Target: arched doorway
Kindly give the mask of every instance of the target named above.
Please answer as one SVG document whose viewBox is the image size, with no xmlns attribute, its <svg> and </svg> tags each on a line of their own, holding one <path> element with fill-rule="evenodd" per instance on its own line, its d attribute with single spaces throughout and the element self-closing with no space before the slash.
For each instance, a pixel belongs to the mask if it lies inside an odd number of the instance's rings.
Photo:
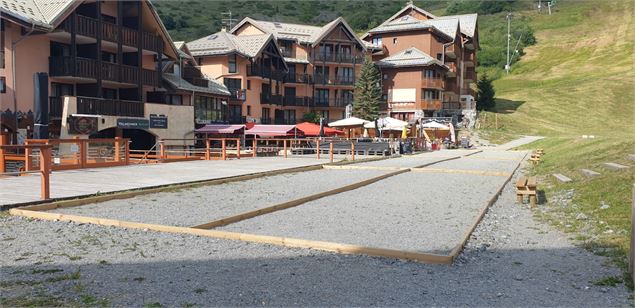
<svg viewBox="0 0 635 308">
<path fill-rule="evenodd" d="M 130 139 L 130 150 L 149 150 L 155 145 L 156 141 L 156 136 L 148 131 L 140 129 L 121 129 L 121 137 Z M 88 137 L 92 139 L 99 138 L 115 138 L 117 135 L 117 128 L 111 128 L 105 129 L 91 135 Z"/>
</svg>

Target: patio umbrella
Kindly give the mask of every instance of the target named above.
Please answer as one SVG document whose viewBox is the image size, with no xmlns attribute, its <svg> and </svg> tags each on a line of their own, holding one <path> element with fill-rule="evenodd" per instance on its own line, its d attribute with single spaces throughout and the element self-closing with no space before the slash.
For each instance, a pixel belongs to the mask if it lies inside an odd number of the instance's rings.
<svg viewBox="0 0 635 308">
<path fill-rule="evenodd" d="M 407 127 L 408 126 L 404 126 L 402 131 L 401 138 L 403 139 L 407 139 L 408 134 Z"/>
<path fill-rule="evenodd" d="M 369 136 L 368 129 L 366 128 L 364 128 L 363 135 L 364 138 L 368 138 Z"/>
</svg>

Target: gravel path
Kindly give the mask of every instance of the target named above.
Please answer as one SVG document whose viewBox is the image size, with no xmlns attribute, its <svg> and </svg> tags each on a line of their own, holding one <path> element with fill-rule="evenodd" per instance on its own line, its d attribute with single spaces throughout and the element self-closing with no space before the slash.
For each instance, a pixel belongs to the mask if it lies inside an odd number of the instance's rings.
<svg viewBox="0 0 635 308">
<path fill-rule="evenodd" d="M 532 219 L 531 210 L 516 204 L 512 185 L 508 185 L 504 193 L 482 222 L 455 266 L 429 265 L 383 258 L 334 254 L 302 249 L 293 249 L 208 238 L 60 222 L 34 221 L 16 217 L 0 218 L 0 236 L 3 251 L 0 260 L 0 306 L 26 305 L 24 296 L 47 301 L 48 305 L 67 304 L 133 306 L 137 307 L 157 303 L 166 306 L 301 306 L 524 306 L 587 306 L 591 307 L 630 306 L 629 293 L 621 283 L 614 287 L 595 286 L 593 281 L 620 274 L 619 270 L 607 264 L 607 258 L 591 254 L 572 245 L 566 235 Z"/>
<path fill-rule="evenodd" d="M 447 150 L 445 151 L 438 151 L 412 155 L 406 155 L 401 157 L 377 161 L 354 164 L 361 166 L 397 167 L 415 167 L 430 163 L 439 161 L 454 157 L 458 157 L 472 153 L 476 151 L 460 150 Z"/>
<path fill-rule="evenodd" d="M 285 174 L 265 177 L 239 182 L 232 182 L 219 185 L 211 185 L 176 191 L 144 195 L 128 199 L 115 200 L 83 206 L 58 209 L 50 212 L 150 223 L 183 226 L 192 226 L 216 220 L 249 211 L 281 203 L 354 183 L 384 174 L 389 171 L 369 170 L 357 170 L 353 173 L 348 170 L 322 170 Z"/>
<path fill-rule="evenodd" d="M 455 247 L 476 218 L 480 210 L 504 182 L 505 178 L 457 174 L 435 174 L 410 172 L 399 175 L 347 192 L 323 198 L 289 209 L 257 217 L 220 228 L 230 231 L 325 241 L 374 247 L 389 248 L 443 254 L 447 254 Z M 421 187 L 413 191 L 413 186 Z"/>
</svg>

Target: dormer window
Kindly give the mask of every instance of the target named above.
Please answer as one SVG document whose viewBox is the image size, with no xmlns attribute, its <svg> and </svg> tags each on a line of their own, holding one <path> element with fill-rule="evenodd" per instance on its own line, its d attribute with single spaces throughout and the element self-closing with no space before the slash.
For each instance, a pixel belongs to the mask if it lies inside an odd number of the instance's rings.
<svg viewBox="0 0 635 308">
<path fill-rule="evenodd" d="M 382 45 L 382 39 L 379 35 L 378 37 L 373 37 L 372 40 L 372 44 L 375 45 L 379 46 Z"/>
</svg>

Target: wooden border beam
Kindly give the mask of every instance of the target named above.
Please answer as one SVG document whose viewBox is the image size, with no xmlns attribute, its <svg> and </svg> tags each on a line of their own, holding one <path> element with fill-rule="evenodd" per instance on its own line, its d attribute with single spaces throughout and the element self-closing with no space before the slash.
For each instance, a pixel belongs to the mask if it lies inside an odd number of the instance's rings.
<svg viewBox="0 0 635 308">
<path fill-rule="evenodd" d="M 194 226 L 191 228 L 202 229 L 210 229 L 225 226 L 229 224 L 234 223 L 266 214 L 298 206 L 305 203 L 329 196 L 356 189 L 402 173 L 409 172 L 408 168 L 403 170 L 399 170 L 395 172 L 385 174 L 362 181 L 334 189 L 304 197 L 272 206 L 266 207 L 251 211 L 214 221 Z"/>
<path fill-rule="evenodd" d="M 508 176 L 511 174 L 507 172 L 502 172 L 482 170 L 474 170 L 456 169 L 434 168 L 411 168 L 411 172 L 428 173 L 444 173 L 467 174 L 477 175 L 490 176 Z"/>
<path fill-rule="evenodd" d="M 378 166 L 365 166 L 345 165 L 324 165 L 323 167 L 324 169 L 335 170 L 373 170 L 388 171 L 405 170 L 410 168 L 400 167 Z"/>
<path fill-rule="evenodd" d="M 312 249 L 333 252 L 343 254 L 359 254 L 382 257 L 410 260 L 423 263 L 438 264 L 450 264 L 454 261 L 450 256 L 399 250 L 368 247 L 362 246 L 329 242 L 261 235 L 214 230 L 206 230 L 193 228 L 141 223 L 108 219 L 103 219 L 92 217 L 41 212 L 19 209 L 10 209 L 10 215 L 53 221 L 70 221 L 80 223 L 86 223 L 107 226 L 113 226 L 132 229 L 148 230 L 178 234 L 188 234 L 222 239 L 243 241 L 247 242 L 268 244 L 287 247 Z"/>
</svg>

